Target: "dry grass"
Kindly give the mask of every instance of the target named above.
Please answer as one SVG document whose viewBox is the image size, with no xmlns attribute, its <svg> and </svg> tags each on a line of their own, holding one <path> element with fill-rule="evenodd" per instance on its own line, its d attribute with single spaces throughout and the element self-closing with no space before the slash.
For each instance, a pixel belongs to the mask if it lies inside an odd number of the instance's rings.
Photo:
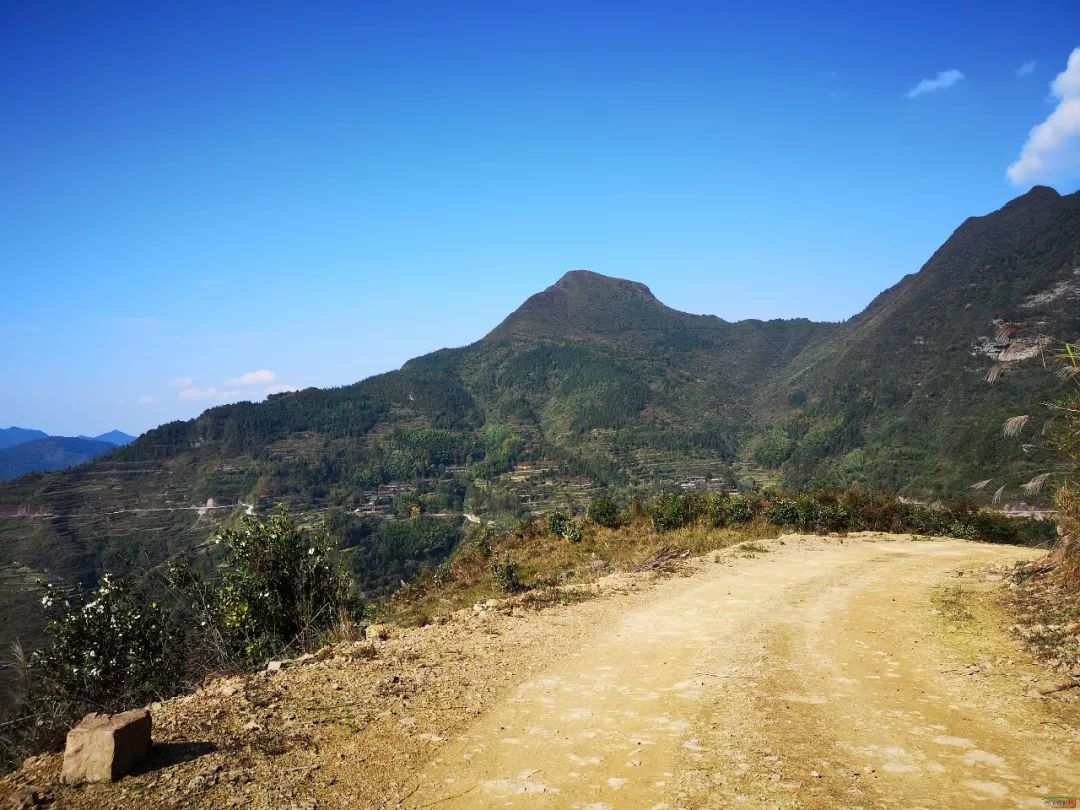
<svg viewBox="0 0 1080 810">
<path fill-rule="evenodd" d="M 491 554 L 486 556 L 465 540 L 450 563 L 451 573 L 449 580 L 438 586 L 430 575 L 402 589 L 376 608 L 379 619 L 405 625 L 425 624 L 438 617 L 487 599 L 504 597 L 491 573 L 491 561 L 508 550 L 518 569 L 518 578 L 528 589 L 533 603 L 550 603 L 572 598 L 586 598 L 582 595 L 569 596 L 557 586 L 592 582 L 611 573 L 632 570 L 641 562 L 665 547 L 686 549 L 696 556 L 737 544 L 778 537 L 782 530 L 760 521 L 736 528 L 716 528 L 699 524 L 663 533 L 654 532 L 646 520 L 640 520 L 614 530 L 588 524 L 581 541 L 572 542 L 535 527 L 519 536 L 510 535 L 493 542 Z"/>
</svg>

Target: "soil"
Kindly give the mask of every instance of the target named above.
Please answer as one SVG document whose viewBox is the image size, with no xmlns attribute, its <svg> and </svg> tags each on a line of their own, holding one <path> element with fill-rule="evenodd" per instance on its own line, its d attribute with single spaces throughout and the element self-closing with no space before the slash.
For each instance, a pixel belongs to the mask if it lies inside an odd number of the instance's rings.
<svg viewBox="0 0 1080 810">
<path fill-rule="evenodd" d="M 409 630 L 389 628 L 387 640 L 339 645 L 271 674 L 215 681 L 196 694 L 154 706 L 156 753 L 141 771 L 112 785 L 59 786 L 60 755 L 37 757 L 3 782 L 9 790 L 35 785 L 63 807 L 201 807 L 608 808 L 851 807 L 1042 807 L 1047 797 L 1080 796 L 1080 689 L 1054 690 L 1064 675 L 1035 663 L 1000 604 L 1005 568 L 1036 555 L 1031 549 L 875 534 L 842 538 L 788 536 L 694 559 L 674 574 L 618 574 L 571 592 L 540 610 L 520 596 L 460 612 L 435 625 Z"/>
</svg>

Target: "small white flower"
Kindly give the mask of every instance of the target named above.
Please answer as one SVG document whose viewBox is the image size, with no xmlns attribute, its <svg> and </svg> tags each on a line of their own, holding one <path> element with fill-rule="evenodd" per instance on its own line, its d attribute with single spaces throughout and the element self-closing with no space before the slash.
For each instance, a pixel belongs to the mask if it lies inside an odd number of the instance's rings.
<svg viewBox="0 0 1080 810">
<path fill-rule="evenodd" d="M 308 552 L 309 556 L 310 556 L 314 555 L 315 551 L 315 549 L 314 547 L 310 547 Z"/>
</svg>

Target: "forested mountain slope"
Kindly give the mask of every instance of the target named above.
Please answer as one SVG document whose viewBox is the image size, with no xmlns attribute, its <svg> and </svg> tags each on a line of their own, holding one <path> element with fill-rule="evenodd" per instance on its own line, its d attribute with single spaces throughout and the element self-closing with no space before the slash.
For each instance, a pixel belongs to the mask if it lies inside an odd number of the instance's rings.
<svg viewBox="0 0 1080 810">
<path fill-rule="evenodd" d="M 218 523 L 283 500 L 310 520 L 326 519 L 342 538 L 363 591 L 382 594 L 426 564 L 444 559 L 458 541 L 463 511 L 495 516 L 582 503 L 601 486 L 649 488 L 672 483 L 727 485 L 781 474 L 797 485 L 819 480 L 838 487 L 857 481 L 910 494 L 963 491 L 973 480 L 1026 469 L 1013 443 L 1000 439 L 1000 420 L 1035 392 L 1019 371 L 990 386 L 984 378 L 993 361 L 995 320 L 1023 320 L 1070 337 L 1080 328 L 1080 198 L 1037 187 L 995 213 L 966 221 L 920 271 L 883 293 L 860 315 L 840 325 L 794 320 L 732 322 L 670 310 L 640 284 L 577 270 L 530 298 L 487 336 L 467 347 L 437 351 L 354 385 L 273 395 L 264 402 L 213 407 L 195 419 L 164 424 L 91 464 L 58 473 L 26 476 L 0 485 L 0 612 L 7 620 L 1 641 L 39 621 L 27 587 L 38 575 L 90 583 L 104 571 L 152 570 L 171 555 L 198 546 Z"/>
<path fill-rule="evenodd" d="M 880 488 L 910 493 L 956 493 L 981 478 L 1014 479 L 1047 463 L 1037 452 L 1019 453 L 1016 441 L 1003 439 L 1000 427 L 1006 417 L 1023 410 L 1029 401 L 1047 393 L 1047 375 L 1037 368 L 1014 367 L 991 386 L 986 374 L 1004 347 L 995 343 L 996 323 L 1018 323 L 1062 339 L 1075 339 L 1080 332 L 1080 192 L 1063 197 L 1047 187 L 1036 187 L 993 214 L 967 219 L 919 271 L 878 296 L 863 312 L 805 349 L 762 390 L 757 402 L 760 425 L 781 427 L 760 432 L 773 463 L 783 461 L 789 480 L 796 484 L 822 480 L 840 486 L 857 479 Z"/>
</svg>

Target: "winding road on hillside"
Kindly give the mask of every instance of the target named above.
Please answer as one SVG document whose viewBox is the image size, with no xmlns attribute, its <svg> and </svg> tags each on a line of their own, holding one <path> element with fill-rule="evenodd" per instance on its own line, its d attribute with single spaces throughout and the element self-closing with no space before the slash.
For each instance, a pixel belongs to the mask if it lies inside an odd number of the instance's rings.
<svg viewBox="0 0 1080 810">
<path fill-rule="evenodd" d="M 1047 796 L 1080 796 L 1080 706 L 1072 697 L 1043 698 L 1035 687 L 1040 677 L 978 594 L 1001 585 L 987 567 L 1032 557 L 1032 551 L 957 541 L 833 542 L 789 540 L 751 558 L 701 564 L 691 576 L 667 584 L 634 608 L 606 617 L 567 655 L 526 678 L 445 745 L 417 775 L 418 787 L 404 803 L 410 808 L 721 808 L 736 807 L 879 808 L 1044 807 Z"/>
</svg>

